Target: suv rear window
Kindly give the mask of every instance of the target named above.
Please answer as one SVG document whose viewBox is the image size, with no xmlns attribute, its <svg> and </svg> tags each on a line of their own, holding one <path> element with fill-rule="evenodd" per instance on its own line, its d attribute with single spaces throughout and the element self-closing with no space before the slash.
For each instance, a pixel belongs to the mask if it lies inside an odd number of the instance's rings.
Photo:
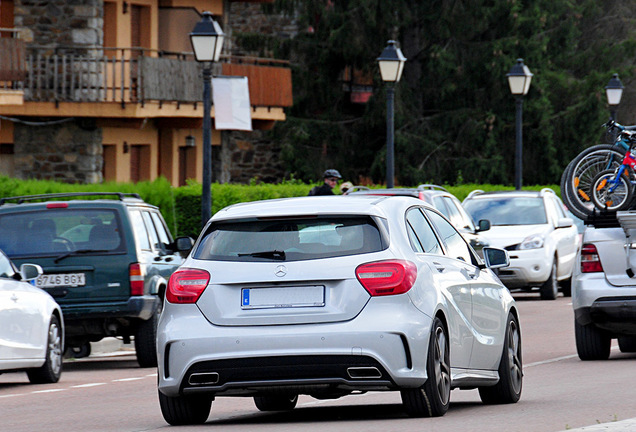
<svg viewBox="0 0 636 432">
<path fill-rule="evenodd" d="M 208 229 L 193 254 L 193 258 L 204 260 L 249 261 L 278 260 L 294 261 L 352 255 L 379 251 L 387 247 L 373 218 L 368 217 L 328 216 L 330 217 L 268 220 L 253 220 L 213 223 Z"/>
<path fill-rule="evenodd" d="M 117 212 L 106 209 L 64 209 L 58 210 L 48 209 L 44 211 L 33 211 L 0 215 L 0 247 L 9 257 L 51 255 L 73 251 L 85 251 L 90 250 L 111 252 L 122 250 L 124 246 Z"/>
</svg>

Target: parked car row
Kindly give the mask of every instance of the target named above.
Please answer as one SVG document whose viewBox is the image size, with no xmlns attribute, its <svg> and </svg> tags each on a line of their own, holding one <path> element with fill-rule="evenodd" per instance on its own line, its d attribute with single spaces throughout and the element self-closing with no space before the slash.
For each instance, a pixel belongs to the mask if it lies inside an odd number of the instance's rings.
<svg viewBox="0 0 636 432">
<path fill-rule="evenodd" d="M 566 297 L 571 295 L 571 279 L 577 251 L 580 247 L 580 235 L 573 218 L 554 191 L 546 188 L 540 191 L 507 191 L 486 193 L 479 190 L 473 191 L 462 203 L 445 189 L 440 186 L 425 184 L 414 188 L 373 189 L 358 187 L 347 195 L 412 196 L 430 204 L 440 211 L 462 234 L 480 255 L 483 247 L 489 245 L 505 249 L 510 253 L 511 266 L 498 271 L 499 277 L 509 289 L 533 290 L 538 287 L 541 299 L 555 299 L 560 289 Z"/>
<path fill-rule="evenodd" d="M 174 240 L 158 208 L 146 203 L 136 194 L 110 193 L 69 193 L 10 197 L 0 199 L 0 248 L 21 269 L 18 273 L 3 253 L 0 257 L 2 290 L 6 300 L 0 304 L 0 370 L 39 367 L 26 371 L 33 383 L 59 380 L 64 347 L 77 358 L 90 355 L 90 344 L 108 336 L 119 337 L 128 343 L 134 340 L 137 359 L 141 367 L 155 367 L 157 363 L 156 344 L 156 329 L 170 275 L 180 266 L 193 243 L 189 236 Z M 27 284 L 20 279 L 30 281 L 32 285 Z M 34 308 L 41 312 L 34 315 Z"/>
</svg>

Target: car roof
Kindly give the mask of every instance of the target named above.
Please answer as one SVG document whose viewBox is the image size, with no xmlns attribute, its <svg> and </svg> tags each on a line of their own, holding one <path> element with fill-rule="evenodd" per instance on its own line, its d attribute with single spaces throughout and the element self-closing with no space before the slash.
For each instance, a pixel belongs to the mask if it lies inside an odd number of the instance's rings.
<svg viewBox="0 0 636 432">
<path fill-rule="evenodd" d="M 239 218 L 262 217 L 291 217 L 335 214 L 346 215 L 365 215 L 385 217 L 397 209 L 418 205 L 431 207 L 422 201 L 413 197 L 401 196 L 379 196 L 363 194 L 353 194 L 345 196 L 319 196 L 284 198 L 235 204 L 225 208 L 216 213 L 211 219 L 215 221 Z"/>
</svg>

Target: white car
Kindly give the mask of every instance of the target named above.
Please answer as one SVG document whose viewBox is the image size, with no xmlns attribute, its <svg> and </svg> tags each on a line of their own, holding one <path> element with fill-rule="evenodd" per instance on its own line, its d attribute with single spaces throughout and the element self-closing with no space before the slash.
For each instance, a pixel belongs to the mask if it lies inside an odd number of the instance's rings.
<svg viewBox="0 0 636 432">
<path fill-rule="evenodd" d="M 559 284 L 564 296 L 571 296 L 571 278 L 580 242 L 577 229 L 572 219 L 567 215 L 563 204 L 556 194 L 549 187 L 539 191 L 508 191 L 494 192 L 472 191 L 462 203 L 475 220 L 490 220 L 490 230 L 483 235 L 491 246 L 502 248 L 509 252 L 511 266 L 498 272 L 500 278 L 508 288 L 530 289 L 539 286 L 541 299 L 553 300 L 558 296 Z"/>
<path fill-rule="evenodd" d="M 518 309 L 511 295 L 491 269 L 508 265 L 508 254 L 502 249 L 484 248 L 485 264 L 444 216 L 425 202 L 411 197 L 351 196 L 304 197 L 238 204 L 217 212 L 205 227 L 189 257 L 170 279 L 157 332 L 159 402 L 164 419 L 171 425 L 205 423 L 215 397 L 253 397 L 257 408 L 262 411 L 293 410 L 301 393 L 325 400 L 368 391 L 400 391 L 405 411 L 412 416 L 441 416 L 448 410 L 451 389 L 477 389 L 485 404 L 518 402 L 522 386 L 522 356 Z"/>
<path fill-rule="evenodd" d="M 22 264 L 19 272 L 6 255 L 0 251 L 0 372 L 25 370 L 31 383 L 53 383 L 59 381 L 62 371 L 64 336 L 64 326 L 62 312 L 59 306 L 49 294 L 29 283 L 42 274 L 41 266 L 33 264 Z"/>
</svg>

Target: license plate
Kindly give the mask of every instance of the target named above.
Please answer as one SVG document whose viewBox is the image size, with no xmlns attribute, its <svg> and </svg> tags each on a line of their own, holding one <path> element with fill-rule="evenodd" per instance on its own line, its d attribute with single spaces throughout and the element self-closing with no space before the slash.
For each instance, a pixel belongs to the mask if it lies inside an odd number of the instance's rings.
<svg viewBox="0 0 636 432">
<path fill-rule="evenodd" d="M 35 285 L 41 288 L 54 287 L 66 286 L 71 287 L 83 286 L 86 284 L 85 279 L 85 273 L 67 273 L 65 274 L 46 274 L 39 276 L 36 280 Z"/>
<path fill-rule="evenodd" d="M 241 307 L 245 309 L 270 308 L 318 307 L 325 306 L 325 293 L 324 286 L 302 286 L 298 287 L 283 287 L 261 288 L 242 288 Z"/>
</svg>

